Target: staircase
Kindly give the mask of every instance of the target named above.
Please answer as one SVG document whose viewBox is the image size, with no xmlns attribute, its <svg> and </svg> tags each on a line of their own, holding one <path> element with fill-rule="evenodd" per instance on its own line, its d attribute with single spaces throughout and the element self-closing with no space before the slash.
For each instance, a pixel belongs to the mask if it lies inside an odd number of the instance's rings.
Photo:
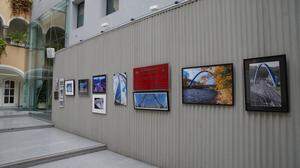
<svg viewBox="0 0 300 168">
<path fill-rule="evenodd" d="M 37 115 L 32 116 L 28 112 L 18 111 L 0 110 L 0 168 L 25 168 L 29 167 L 34 168 L 84 168 L 113 168 L 157 168 L 157 167 L 129 158 L 107 150 L 106 145 L 101 143 L 90 140 L 55 128 L 53 123 L 36 117 Z"/>
<path fill-rule="evenodd" d="M 34 118 L 25 112 L 20 113 L 16 112 L 2 112 L 0 115 L 0 168 L 24 168 L 55 161 L 68 158 L 87 154 L 104 150 L 106 149 L 106 145 L 69 133 L 63 131 L 55 128 L 53 124 L 36 118 Z"/>
</svg>

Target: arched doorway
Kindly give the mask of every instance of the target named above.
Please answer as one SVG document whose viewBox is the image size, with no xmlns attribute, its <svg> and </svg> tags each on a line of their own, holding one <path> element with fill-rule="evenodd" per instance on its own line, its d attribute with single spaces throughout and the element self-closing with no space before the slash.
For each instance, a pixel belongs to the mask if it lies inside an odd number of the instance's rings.
<svg viewBox="0 0 300 168">
<path fill-rule="evenodd" d="M 52 27 L 47 31 L 46 36 L 46 40 L 45 47 L 48 48 L 55 48 L 56 51 L 60 49 L 64 48 L 65 44 L 65 30 L 59 27 L 55 27 L 57 26 L 53 27 Z"/>
<path fill-rule="evenodd" d="M 17 68 L 7 65 L 0 64 L 0 107 L 4 108 L 11 107 L 19 107 L 23 105 L 23 88 L 24 76 L 24 72 L 21 70 Z"/>
</svg>

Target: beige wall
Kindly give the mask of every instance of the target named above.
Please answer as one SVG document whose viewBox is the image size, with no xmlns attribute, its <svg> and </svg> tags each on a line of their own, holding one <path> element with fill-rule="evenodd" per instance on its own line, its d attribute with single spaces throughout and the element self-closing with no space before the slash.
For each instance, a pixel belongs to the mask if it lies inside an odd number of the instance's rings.
<svg viewBox="0 0 300 168">
<path fill-rule="evenodd" d="M 0 64 L 9 65 L 17 68 L 23 71 L 24 72 L 26 67 L 27 53 L 27 49 L 20 47 L 13 46 L 9 45 L 7 45 L 6 50 L 2 55 L 0 58 Z"/>
<path fill-rule="evenodd" d="M 30 15 L 26 15 L 14 16 L 12 14 L 9 0 L 0 0 L 0 16 L 4 22 L 5 25 L 8 26 L 11 19 L 13 19 L 15 17 L 19 17 L 23 18 L 28 22 L 30 19 Z"/>
<path fill-rule="evenodd" d="M 24 73 L 25 69 L 27 53 L 27 49 L 20 47 L 13 46 L 11 45 L 7 45 L 6 50 L 1 56 L 0 59 L 0 64 L 3 64 L 12 66 L 17 68 L 23 71 Z M 24 20 L 29 23 L 30 18 L 30 14 L 23 14 L 16 16 L 12 15 L 11 8 L 10 0 L 0 0 L 0 17 L 2 18 L 4 26 L 9 26 L 9 22 L 14 18 L 20 18 Z"/>
</svg>

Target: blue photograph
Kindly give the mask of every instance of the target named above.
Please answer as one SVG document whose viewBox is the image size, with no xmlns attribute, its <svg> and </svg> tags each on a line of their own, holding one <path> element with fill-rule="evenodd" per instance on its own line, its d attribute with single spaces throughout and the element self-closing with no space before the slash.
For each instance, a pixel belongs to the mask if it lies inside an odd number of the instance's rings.
<svg viewBox="0 0 300 168">
<path fill-rule="evenodd" d="M 66 80 L 65 83 L 65 95 L 70 96 L 74 96 L 75 94 L 75 84 L 74 80 Z"/>
<path fill-rule="evenodd" d="M 99 76 L 93 76 L 93 93 L 106 93 L 106 75 L 101 75 Z"/>
<path fill-rule="evenodd" d="M 159 92 L 135 92 L 133 93 L 134 99 L 134 105 L 135 109 L 146 110 L 152 110 L 165 111 L 169 111 L 168 92 L 164 91 L 164 92 L 157 91 Z"/>
<path fill-rule="evenodd" d="M 127 87 L 127 77 L 126 73 L 118 73 L 113 76 L 113 82 L 114 100 L 115 104 L 119 105 L 123 105 L 126 106 L 127 104 L 127 96 L 128 92 Z"/>
</svg>

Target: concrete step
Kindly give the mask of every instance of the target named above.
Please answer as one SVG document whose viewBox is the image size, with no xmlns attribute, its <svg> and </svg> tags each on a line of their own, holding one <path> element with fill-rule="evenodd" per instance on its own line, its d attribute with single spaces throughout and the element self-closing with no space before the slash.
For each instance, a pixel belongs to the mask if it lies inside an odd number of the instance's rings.
<svg viewBox="0 0 300 168">
<path fill-rule="evenodd" d="M 101 151 L 93 153 L 78 156 L 66 159 L 56 161 L 31 167 L 32 168 L 158 168 L 156 167 L 133 159 L 116 153 L 112 152 L 108 150 L 103 150 L 105 151 Z"/>
<path fill-rule="evenodd" d="M 41 120 L 34 118 L 31 117 L 27 115 L 14 115 L 12 116 L 7 116 L 0 118 L 0 133 L 16 131 L 20 131 L 34 129 L 46 128 L 53 127 L 54 125 L 54 124 Z"/>
<path fill-rule="evenodd" d="M 63 131 L 55 128 L 46 128 L 42 129 L 37 129 L 21 131 L 13 132 L 6 132 L 0 134 L 0 168 L 23 168 L 37 165 L 67 158 L 99 151 L 106 149 L 106 145 L 72 134 Z"/>
</svg>

